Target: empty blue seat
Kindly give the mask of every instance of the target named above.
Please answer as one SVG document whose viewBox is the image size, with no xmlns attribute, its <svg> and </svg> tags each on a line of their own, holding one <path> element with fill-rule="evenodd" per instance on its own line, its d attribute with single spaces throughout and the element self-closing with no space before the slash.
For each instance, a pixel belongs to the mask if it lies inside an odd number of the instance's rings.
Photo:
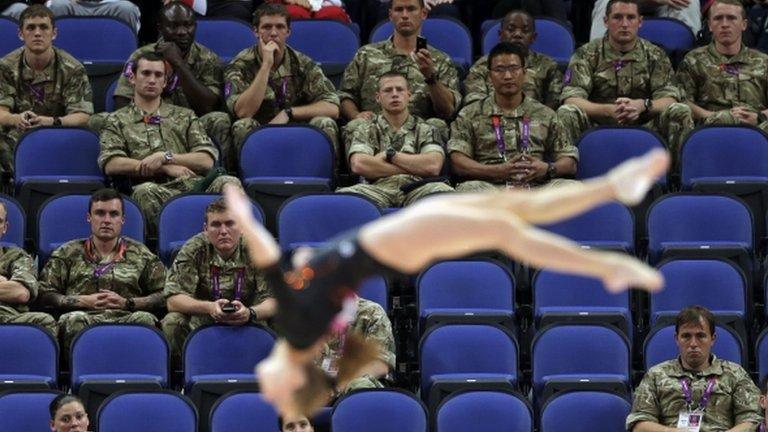
<svg viewBox="0 0 768 432">
<path fill-rule="evenodd" d="M 689 27 L 681 21 L 673 18 L 659 17 L 644 17 L 642 25 L 638 30 L 638 36 L 662 47 L 673 60 L 681 59 L 687 52 L 696 46 L 696 40 L 695 36 Z"/>
<path fill-rule="evenodd" d="M 264 400 L 261 394 L 254 392 L 241 392 L 229 393 L 217 401 L 211 410 L 210 423 L 210 432 L 251 432 L 255 430 L 262 432 L 280 432 L 278 415 L 272 405 Z"/>
<path fill-rule="evenodd" d="M 114 394 L 107 398 L 99 409 L 96 423 L 99 431 L 122 432 L 134 432 L 138 431 L 147 432 L 197 432 L 197 414 L 195 408 L 185 396 L 173 391 L 139 392 L 127 391 Z"/>
<path fill-rule="evenodd" d="M 4 430 L 13 431 L 42 431 L 49 430 L 50 426 L 50 419 L 49 406 L 53 399 L 62 394 L 59 391 L 31 390 L 26 391 L 20 390 L 19 391 L 0 394 L 0 416 L 2 416 L 2 421 Z"/>
<path fill-rule="evenodd" d="M 500 430 L 512 432 L 533 432 L 534 423 L 532 409 L 526 399 L 516 393 L 495 391 L 466 391 L 450 396 L 438 407 L 436 423 L 437 427 L 436 432 L 463 432 Z"/>
<path fill-rule="evenodd" d="M 377 275 L 371 277 L 362 283 L 358 291 L 358 295 L 361 297 L 374 302 L 380 305 L 384 311 L 390 311 L 389 290 L 386 281 L 382 276 Z"/>
<path fill-rule="evenodd" d="M 369 389 L 350 393 L 340 399 L 335 403 L 331 418 L 331 429 L 335 432 L 428 432 L 427 414 L 423 404 L 411 394 L 401 390 L 391 389 Z"/>
<path fill-rule="evenodd" d="M 555 396 L 544 406 L 541 415 L 541 432 L 625 432 L 625 420 L 631 410 L 631 404 L 625 399 L 613 393 L 594 391 L 571 391 Z"/>
<path fill-rule="evenodd" d="M 758 377 L 758 382 L 762 383 L 768 374 L 768 330 L 764 329 L 757 337 L 755 352 Z"/>
<path fill-rule="evenodd" d="M 292 20 L 291 25 L 291 32 L 287 41 L 291 47 L 304 54 L 320 65 L 325 75 L 335 83 L 339 82 L 348 63 L 352 60 L 360 45 L 359 35 L 350 26 L 335 20 L 321 20 L 312 19 L 308 20 Z"/>
<path fill-rule="evenodd" d="M 18 22 L 8 17 L 0 17 L 0 56 L 4 56 L 17 48 L 21 47 L 22 43 L 18 38 L 19 26 Z"/>
<path fill-rule="evenodd" d="M 250 48 L 256 44 L 256 36 L 254 35 L 252 26 L 245 22 L 236 19 L 218 18 L 203 18 L 197 20 L 197 26 L 195 34 L 195 41 L 208 48 L 218 55 L 224 63 L 228 63 L 241 51 Z"/>
<path fill-rule="evenodd" d="M 52 336 L 40 327 L 34 325 L 18 324 L 2 324 L 0 328 L 0 345 L 2 349 L 2 355 L 0 355 L 0 389 L 48 389 L 57 387 L 58 361 L 58 345 Z"/>
<path fill-rule="evenodd" d="M 675 329 L 674 325 L 670 325 L 663 327 L 659 327 L 649 333 L 644 343 L 643 352 L 644 367 L 646 370 L 664 361 L 675 359 L 679 356 L 679 349 L 675 341 Z M 746 366 L 746 346 L 737 333 L 727 327 L 716 325 L 715 333 L 716 337 L 712 350 L 713 354 L 722 359 Z"/>
<path fill-rule="evenodd" d="M 542 226 L 542 228 L 570 239 L 577 242 L 583 246 L 624 251 L 628 253 L 634 253 L 635 249 L 634 230 L 635 226 L 632 212 L 625 206 L 616 202 L 611 202 L 592 209 L 572 218 L 554 224 Z"/>
<path fill-rule="evenodd" d="M 640 156 L 653 149 L 665 148 L 664 142 L 658 134 L 646 128 L 638 127 L 608 126 L 601 126 L 584 131 L 577 144 L 579 151 L 579 161 L 577 173 L 577 178 L 582 180 L 600 176 L 606 173 L 611 169 L 630 158 Z M 666 177 L 662 177 L 659 182 L 666 185 Z"/>
<path fill-rule="evenodd" d="M 57 36 L 54 42 L 56 46 L 66 51 L 86 65 L 101 63 L 124 63 L 138 47 L 137 36 L 128 24 L 118 19 L 104 16 L 67 16 L 56 18 Z"/>
<path fill-rule="evenodd" d="M 464 24 L 454 19 L 445 17 L 427 18 L 422 22 L 421 35 L 427 39 L 429 45 L 447 54 L 456 65 L 466 70 L 470 67 L 473 59 L 472 54 L 472 39 L 469 31 Z M 383 21 L 372 30 L 370 37 L 370 42 L 373 43 L 382 41 L 390 37 L 393 32 L 393 27 L 391 21 Z"/>
</svg>

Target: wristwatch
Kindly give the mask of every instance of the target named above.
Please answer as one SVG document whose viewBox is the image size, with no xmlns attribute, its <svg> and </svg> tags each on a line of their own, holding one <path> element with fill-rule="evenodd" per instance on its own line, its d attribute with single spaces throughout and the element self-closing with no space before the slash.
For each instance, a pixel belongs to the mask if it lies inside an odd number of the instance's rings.
<svg viewBox="0 0 768 432">
<path fill-rule="evenodd" d="M 258 321 L 258 317 L 256 312 L 254 308 L 252 307 L 250 307 L 248 308 L 249 312 L 249 321 Z"/>
<path fill-rule="evenodd" d="M 126 310 L 131 312 L 135 311 L 135 302 L 134 298 L 130 297 L 126 298 Z"/>
<path fill-rule="evenodd" d="M 54 116 L 52 121 L 52 125 L 55 126 L 60 126 L 62 125 L 61 118 L 57 116 Z"/>
<path fill-rule="evenodd" d="M 551 179 L 555 178 L 557 174 L 557 170 L 555 164 L 551 162 L 548 162 L 548 165 L 546 175 L 547 179 Z"/>
<path fill-rule="evenodd" d="M 387 149 L 385 154 L 386 160 L 388 163 L 392 163 L 392 160 L 395 155 L 396 155 L 397 151 L 393 148 L 392 149 L 391 147 Z"/>
<path fill-rule="evenodd" d="M 652 108 L 652 100 L 649 98 L 645 99 L 644 99 L 643 103 L 645 111 L 643 112 L 650 112 L 650 111 Z"/>
<path fill-rule="evenodd" d="M 762 111 L 758 111 L 757 116 L 757 123 L 760 124 L 766 121 L 768 121 L 768 116 Z"/>
<path fill-rule="evenodd" d="M 287 107 L 289 108 L 285 108 L 284 110 L 289 120 L 290 121 L 292 121 L 294 119 L 293 112 L 291 107 Z"/>
<path fill-rule="evenodd" d="M 164 164 L 168 164 L 173 162 L 174 156 L 172 152 L 170 151 L 166 151 L 164 154 Z"/>
</svg>

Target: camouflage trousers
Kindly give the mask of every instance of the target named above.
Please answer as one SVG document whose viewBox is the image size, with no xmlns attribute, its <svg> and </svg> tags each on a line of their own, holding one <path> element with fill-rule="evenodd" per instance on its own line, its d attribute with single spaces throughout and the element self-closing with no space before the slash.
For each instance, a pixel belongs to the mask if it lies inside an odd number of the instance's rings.
<svg viewBox="0 0 768 432">
<path fill-rule="evenodd" d="M 348 149 L 351 144 L 355 131 L 368 122 L 368 120 L 360 119 L 354 119 L 347 123 L 342 129 L 341 136 L 344 147 L 344 154 L 347 154 Z M 440 144 L 443 145 L 447 143 L 450 133 L 450 128 L 444 120 L 437 118 L 426 119 L 426 123 L 434 127 L 438 133 L 437 136 Z"/>
<path fill-rule="evenodd" d="M 687 135 L 694 127 L 691 108 L 683 103 L 671 103 L 662 113 L 646 123 L 630 126 L 642 126 L 657 132 L 666 141 L 673 160 L 673 166 L 677 166 L 681 146 Z M 601 125 L 615 125 L 615 122 L 603 122 L 599 124 L 589 118 L 585 112 L 575 105 L 565 104 L 556 110 L 558 118 L 563 125 L 564 129 L 573 143 L 577 143 L 582 133 L 589 128 Z"/>
<path fill-rule="evenodd" d="M 456 192 L 486 192 L 502 190 L 508 187 L 502 184 L 496 184 L 484 181 L 476 180 L 472 180 L 463 182 L 456 185 Z M 545 188 L 558 187 L 569 184 L 576 183 L 577 180 L 557 178 L 558 179 L 553 179 L 546 183 L 539 185 L 534 185 L 533 188 Z"/>
<path fill-rule="evenodd" d="M 236 146 L 236 154 L 238 161 L 240 152 L 248 134 L 260 126 L 259 122 L 252 118 L 247 118 L 234 121 L 232 128 L 232 139 Z M 339 156 L 339 131 L 338 126 L 335 120 L 329 117 L 319 116 L 311 119 L 308 124 L 318 128 L 328 137 L 332 144 L 335 155 Z"/>
<path fill-rule="evenodd" d="M 14 170 L 14 164 L 15 150 L 17 142 L 14 137 L 7 133 L 7 128 L 3 128 L 0 137 L 0 173 L 4 173 L 13 174 Z"/>
<path fill-rule="evenodd" d="M 58 334 L 58 329 L 56 321 L 50 314 L 39 312 L 20 312 L 13 308 L 8 306 L 0 306 L 0 324 L 6 324 L 10 323 L 19 324 L 31 324 L 39 326 L 43 328 L 56 339 Z"/>
<path fill-rule="evenodd" d="M 442 182 L 435 182 L 429 183 L 414 189 L 405 194 L 399 187 L 408 183 L 392 177 L 388 177 L 380 180 L 372 184 L 359 184 L 348 187 L 337 189 L 336 192 L 345 193 L 355 193 L 366 197 L 372 200 L 381 208 L 392 207 L 403 207 L 411 204 L 417 200 L 436 193 L 453 192 L 453 188 L 447 184 Z"/>
<path fill-rule="evenodd" d="M 171 367 L 179 369 L 182 367 L 182 357 L 184 344 L 189 334 L 196 329 L 202 326 L 216 323 L 209 315 L 197 315 L 191 316 L 176 312 L 169 312 L 161 321 L 161 327 L 164 335 L 169 344 L 171 359 Z"/>
<path fill-rule="evenodd" d="M 104 311 L 74 311 L 61 315 L 58 322 L 62 343 L 62 348 L 65 352 L 69 352 L 73 340 L 78 333 L 89 326 L 102 323 L 141 324 L 155 327 L 158 320 L 156 316 L 150 312 L 142 311 L 131 312 L 122 310 L 108 310 Z"/>
<path fill-rule="evenodd" d="M 131 198 L 135 200 L 141 209 L 146 219 L 148 231 L 151 237 L 157 233 L 157 219 L 164 203 L 174 196 L 184 193 L 193 191 L 200 181 L 205 178 L 201 176 L 193 176 L 195 177 L 178 178 L 162 184 L 150 182 L 144 182 L 134 187 Z M 242 187 L 240 181 L 235 177 L 225 175 L 217 178 L 209 185 L 205 192 L 212 193 L 221 193 L 223 186 L 229 183 Z"/>
</svg>

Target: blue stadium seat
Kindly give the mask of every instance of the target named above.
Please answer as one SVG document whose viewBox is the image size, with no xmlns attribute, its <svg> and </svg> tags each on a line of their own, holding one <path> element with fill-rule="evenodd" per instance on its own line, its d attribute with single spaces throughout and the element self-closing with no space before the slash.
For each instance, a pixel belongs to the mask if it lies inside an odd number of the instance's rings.
<svg viewBox="0 0 768 432">
<path fill-rule="evenodd" d="M 210 49 L 220 57 L 224 63 L 228 63 L 241 51 L 256 45 L 256 37 L 250 24 L 236 19 L 218 18 L 202 18 L 197 20 L 197 26 L 195 34 L 195 41 Z"/>
<path fill-rule="evenodd" d="M 585 322 L 609 324 L 615 326 L 631 339 L 633 330 L 632 319 L 630 308 L 630 295 L 628 291 L 617 293 L 608 293 L 601 280 L 546 270 L 542 270 L 536 274 L 532 283 L 534 299 L 534 323 L 537 328 L 543 328 L 551 324 L 562 322 Z"/>
<path fill-rule="evenodd" d="M 266 217 L 266 225 L 270 231 L 275 232 L 275 217 L 279 208 L 288 197 L 301 193 L 333 191 L 334 154 L 333 147 L 327 136 L 318 129 L 307 125 L 281 125 L 279 126 L 263 126 L 250 133 L 246 138 L 240 153 L 240 163 L 241 175 L 247 194 L 257 202 L 264 209 Z"/>
<path fill-rule="evenodd" d="M 117 79 L 112 80 L 105 92 L 104 109 L 105 112 L 111 112 L 115 111 L 114 96 L 115 91 L 119 80 L 119 78 L 115 78 Z"/>
<path fill-rule="evenodd" d="M 224 325 L 212 325 L 198 328 L 189 335 L 185 343 L 183 356 L 184 366 L 184 383 L 185 393 L 190 397 L 200 414 L 200 425 L 209 425 L 209 414 L 213 405 L 222 395 L 234 390 L 257 390 L 256 381 L 253 371 L 256 364 L 268 356 L 274 344 L 275 338 L 271 331 L 261 326 L 247 325 L 236 327 Z"/>
<path fill-rule="evenodd" d="M 174 256 L 190 238 L 203 231 L 203 226 L 205 222 L 205 209 L 212 202 L 222 196 L 218 194 L 198 193 L 186 193 L 172 198 L 164 204 L 158 218 L 158 255 L 167 267 L 171 267 Z M 252 202 L 253 214 L 257 221 L 263 224 L 263 214 L 259 206 Z"/>
<path fill-rule="evenodd" d="M 471 65 L 473 60 L 472 51 L 472 38 L 469 31 L 465 25 L 454 19 L 445 17 L 427 18 L 422 22 L 421 35 L 427 39 L 429 45 L 445 53 L 452 59 L 453 63 L 464 70 L 468 70 Z M 372 31 L 370 37 L 370 43 L 379 42 L 389 38 L 393 32 L 393 27 L 391 21 L 383 21 L 376 26 Z"/>
<path fill-rule="evenodd" d="M 8 195 L 0 194 L 0 199 L 5 205 L 7 212 L 6 219 L 8 223 L 7 231 L 0 241 L 0 245 L 5 246 L 14 246 L 24 248 L 25 242 L 26 214 L 18 201 Z"/>
<path fill-rule="evenodd" d="M 623 251 L 631 254 L 635 252 L 634 227 L 634 221 L 632 213 L 626 206 L 616 202 L 611 202 L 595 208 L 577 216 L 554 224 L 542 226 L 542 228 L 570 239 L 579 243 L 584 247 L 588 247 Z"/>
<path fill-rule="evenodd" d="M 541 413 L 541 432 L 625 432 L 625 420 L 631 409 L 630 403 L 625 399 L 615 394 L 597 391 L 571 391 L 556 396 L 546 403 Z"/>
<path fill-rule="evenodd" d="M 421 378 L 420 385 L 421 398 L 428 404 L 430 413 L 434 413 L 441 400 L 449 394 L 459 390 L 470 389 L 513 390 L 517 388 L 519 376 L 518 345 L 514 336 L 507 330 L 496 326 L 480 324 L 447 324 L 432 328 L 421 339 L 419 351 Z"/>
<path fill-rule="evenodd" d="M 0 394 L 0 417 L 1 415 L 4 430 L 13 431 L 42 431 L 49 430 L 50 426 L 50 421 L 49 406 L 53 399 L 62 394 L 61 392 L 52 390 L 47 391 L 43 390 L 30 390 L 24 391 L 21 390 L 17 391 Z"/>
<path fill-rule="evenodd" d="M 360 46 L 359 36 L 350 26 L 335 20 L 321 20 L 312 19 L 308 20 L 292 20 L 291 25 L 291 31 L 287 43 L 293 48 L 306 55 L 319 64 L 326 76 L 337 86 L 340 82 L 347 64 L 351 61 Z"/>
<path fill-rule="evenodd" d="M 539 407 L 553 395 L 566 390 L 603 390 L 621 394 L 628 394 L 630 383 L 630 349 L 627 337 L 611 326 L 588 324 L 556 324 L 538 331 L 532 343 L 532 360 L 534 400 Z"/>
<path fill-rule="evenodd" d="M 75 239 L 88 237 L 91 233 L 89 224 L 86 220 L 89 206 L 90 194 L 65 194 L 55 196 L 47 200 L 40 208 L 37 215 L 37 251 L 39 264 L 41 268 L 54 250 L 66 242 Z M 123 227 L 123 235 L 142 243 L 144 242 L 144 217 L 137 204 L 127 197 L 123 197 L 125 205 L 125 223 Z"/>
<path fill-rule="evenodd" d="M 435 325 L 446 323 L 481 323 L 498 324 L 510 328 L 514 328 L 515 308 L 515 277 L 497 262 L 489 260 L 477 260 L 475 261 L 447 261 L 436 263 L 420 274 L 417 281 L 417 300 L 419 315 L 419 327 L 422 332 Z"/>
<path fill-rule="evenodd" d="M 70 54 L 86 65 L 101 63 L 124 63 L 138 47 L 137 36 L 128 24 L 118 19 L 109 17 L 77 16 L 67 16 L 56 18 L 57 36 L 53 43 Z"/>
<path fill-rule="evenodd" d="M 358 291 L 358 295 L 361 297 L 374 302 L 380 305 L 384 311 L 390 311 L 389 291 L 385 278 L 379 275 L 371 277 L 362 283 Z"/>
<path fill-rule="evenodd" d="M 423 404 L 411 394 L 401 390 L 391 389 L 372 389 L 354 392 L 340 398 L 334 406 L 331 419 L 331 429 L 335 432 L 358 432 L 362 431 L 371 432 L 427 432 L 428 428 L 427 415 Z"/>
<path fill-rule="evenodd" d="M 313 246 L 319 245 L 337 235 L 374 220 L 380 217 L 380 210 L 373 202 L 358 195 L 346 194 L 315 194 L 294 197 L 285 202 L 278 213 L 278 237 L 281 248 L 286 251 L 302 245 Z"/>
<path fill-rule="evenodd" d="M 679 350 L 674 339 L 675 331 L 675 326 L 673 324 L 662 327 L 658 327 L 649 333 L 644 343 L 643 352 L 644 367 L 646 370 L 657 364 L 667 360 L 676 359 L 679 355 Z M 728 327 L 716 325 L 716 339 L 712 348 L 712 352 L 719 358 L 737 363 L 745 367 L 747 366 L 746 346 L 744 342 L 735 331 Z"/>
<path fill-rule="evenodd" d="M 176 392 L 167 391 L 143 392 L 137 392 L 129 391 L 116 393 L 107 398 L 99 409 L 96 423 L 99 431 L 120 432 L 134 432 L 138 431 L 147 432 L 197 432 L 197 412 L 187 397 Z"/>
<path fill-rule="evenodd" d="M 444 400 L 438 409 L 436 421 L 436 432 L 459 432 L 500 430 L 514 432 L 533 432 L 534 419 L 532 409 L 527 400 L 518 394 L 510 392 L 492 391 L 468 391 L 455 394 Z"/>
<path fill-rule="evenodd" d="M 646 128 L 636 127 L 602 126 L 587 130 L 581 136 L 577 144 L 579 151 L 579 163 L 576 177 L 581 180 L 600 176 L 606 173 L 611 169 L 628 159 L 642 155 L 653 149 L 665 149 L 664 142 L 658 134 Z M 659 182 L 666 185 L 666 178 L 662 177 Z"/>
<path fill-rule="evenodd" d="M 535 19 L 536 30 L 537 36 L 530 48 L 534 51 L 550 56 L 561 65 L 566 65 L 575 51 L 575 40 L 571 31 L 565 26 L 555 19 L 539 17 Z M 483 55 L 487 55 L 494 46 L 500 42 L 499 31 L 502 22 L 498 20 L 494 22 L 485 21 L 484 26 L 482 40 L 482 49 Z"/>
<path fill-rule="evenodd" d="M 278 415 L 272 405 L 264 400 L 261 394 L 254 392 L 237 391 L 229 393 L 218 400 L 211 410 L 210 421 L 210 432 L 251 432 L 255 430 L 262 432 L 280 432 Z"/>
<path fill-rule="evenodd" d="M 758 382 L 762 382 L 768 375 L 768 330 L 764 329 L 757 337 L 755 349 L 757 370 L 758 378 Z"/>
<path fill-rule="evenodd" d="M 2 324 L 0 328 L 0 346 L 2 346 L 2 355 L 0 355 L 0 389 L 5 390 L 28 389 L 53 389 L 57 388 L 58 358 L 59 353 L 57 343 L 50 334 L 38 326 L 22 324 Z"/>
<path fill-rule="evenodd" d="M 685 54 L 696 46 L 696 40 L 695 36 L 689 27 L 683 22 L 673 18 L 659 17 L 644 17 L 642 24 L 638 31 L 638 36 L 662 47 L 673 61 L 676 65 L 676 61 L 681 60 Z"/>
<path fill-rule="evenodd" d="M 18 38 L 19 25 L 17 21 L 8 17 L 0 17 L 0 56 L 4 56 L 16 49 L 22 46 L 22 42 Z"/>
</svg>

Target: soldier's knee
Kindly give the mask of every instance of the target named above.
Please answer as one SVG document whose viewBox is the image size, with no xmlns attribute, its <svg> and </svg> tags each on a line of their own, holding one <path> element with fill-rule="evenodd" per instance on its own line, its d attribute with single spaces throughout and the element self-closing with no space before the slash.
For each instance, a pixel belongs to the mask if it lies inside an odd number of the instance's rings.
<svg viewBox="0 0 768 432">
<path fill-rule="evenodd" d="M 76 332 L 86 327 L 91 323 L 88 314 L 83 311 L 74 311 L 63 314 L 59 318 L 58 323 L 61 330 L 67 333 L 71 333 Z"/>
<path fill-rule="evenodd" d="M 161 321 L 161 327 L 166 334 L 170 334 L 176 329 L 187 326 L 189 322 L 188 316 L 178 312 L 169 312 Z M 168 330 L 166 333 L 166 328 Z"/>
<path fill-rule="evenodd" d="M 155 327 L 158 321 L 157 317 L 153 314 L 149 312 L 143 311 L 137 311 L 132 313 L 127 317 L 126 322 L 131 323 L 140 324 Z"/>
<path fill-rule="evenodd" d="M 455 189 L 458 192 L 471 192 L 492 191 L 497 190 L 495 186 L 489 182 L 477 180 L 470 180 L 458 184 Z"/>
<path fill-rule="evenodd" d="M 670 121 L 681 123 L 687 121 L 692 121 L 692 111 L 690 107 L 686 104 L 682 103 L 673 103 L 668 106 L 665 109 L 662 113 L 662 117 L 667 117 Z"/>
<path fill-rule="evenodd" d="M 237 177 L 226 175 L 220 176 L 215 179 L 208 188 L 206 192 L 213 193 L 221 193 L 223 188 L 225 184 L 230 184 L 239 188 L 242 189 L 242 183 Z"/>
</svg>

